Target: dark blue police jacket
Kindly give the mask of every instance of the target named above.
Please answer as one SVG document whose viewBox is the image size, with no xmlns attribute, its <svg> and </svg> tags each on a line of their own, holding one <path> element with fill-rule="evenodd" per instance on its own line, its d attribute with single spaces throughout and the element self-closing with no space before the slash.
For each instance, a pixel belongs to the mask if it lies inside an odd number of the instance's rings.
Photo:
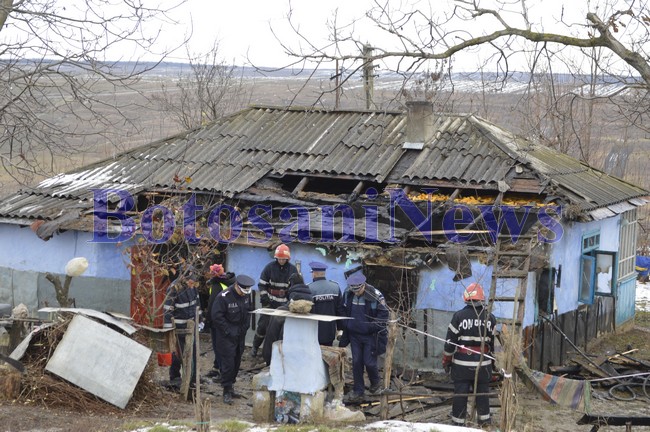
<svg viewBox="0 0 650 432">
<path fill-rule="evenodd" d="M 386 326 L 389 316 L 384 297 L 379 290 L 366 283 L 365 291 L 363 295 L 365 302 L 365 323 L 356 323 L 357 319 L 349 320 L 343 320 L 344 332 L 341 341 L 340 346 L 345 346 L 349 340 L 349 333 L 362 335 L 365 334 L 371 336 L 372 341 L 375 345 L 375 350 L 376 355 L 380 355 L 384 353 L 386 349 L 387 339 L 387 333 Z M 348 289 L 344 292 L 339 315 L 348 317 L 352 317 L 352 309 L 354 293 Z M 363 334 L 357 331 L 362 330 Z"/>
</svg>

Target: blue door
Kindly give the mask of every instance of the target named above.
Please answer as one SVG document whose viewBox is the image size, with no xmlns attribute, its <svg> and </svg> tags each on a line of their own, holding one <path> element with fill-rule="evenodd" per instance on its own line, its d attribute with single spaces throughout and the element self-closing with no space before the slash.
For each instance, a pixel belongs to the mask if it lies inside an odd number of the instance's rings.
<svg viewBox="0 0 650 432">
<path fill-rule="evenodd" d="M 634 318 L 635 310 L 636 279 L 637 277 L 633 276 L 631 277 L 620 282 L 620 283 L 616 290 L 616 326 L 619 326 Z"/>
</svg>

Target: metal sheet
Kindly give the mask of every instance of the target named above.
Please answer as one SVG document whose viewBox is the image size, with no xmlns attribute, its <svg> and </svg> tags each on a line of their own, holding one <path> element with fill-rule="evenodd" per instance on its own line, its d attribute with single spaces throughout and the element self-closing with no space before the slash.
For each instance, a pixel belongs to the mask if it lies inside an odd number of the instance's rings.
<svg viewBox="0 0 650 432">
<path fill-rule="evenodd" d="M 266 308 L 262 308 L 251 312 L 251 313 L 274 316 L 278 316 L 296 318 L 300 319 L 330 322 L 338 320 L 352 319 L 353 318 L 347 317 L 331 316 L 327 315 L 309 314 L 303 314 L 293 313 L 289 311 Z"/>
<path fill-rule="evenodd" d="M 602 220 L 611 217 L 616 216 L 614 215 L 616 214 L 606 207 L 602 208 L 601 208 L 589 211 L 588 213 L 594 221 Z"/>
<path fill-rule="evenodd" d="M 114 158 L 44 180 L 35 188 L 26 190 L 0 201 L 0 216 L 24 219 L 55 219 L 71 208 L 82 212 L 93 210 L 93 189 L 119 189 L 132 195 L 157 188 L 176 192 L 180 181 L 186 191 L 205 191 L 217 197 L 232 197 L 244 191 L 269 174 L 327 175 L 369 179 L 381 183 L 408 183 L 427 185 L 443 182 L 449 186 L 497 190 L 499 182 L 511 174 L 513 165 L 525 167 L 525 171 L 514 176 L 513 181 L 524 180 L 553 185 L 557 196 L 587 212 L 601 208 L 608 211 L 591 213 L 594 220 L 602 219 L 645 199 L 648 191 L 599 171 L 555 150 L 532 143 L 473 115 L 439 114 L 434 118 L 434 138 L 417 151 L 405 149 L 407 115 L 401 112 L 335 111 L 281 107 L 251 107 L 196 130 L 189 131 L 118 155 Z"/>
<path fill-rule="evenodd" d="M 99 319 L 108 324 L 114 325 L 130 335 L 136 332 L 138 330 L 129 324 L 122 321 L 108 314 L 91 309 L 77 308 L 60 308 L 48 307 L 37 310 L 38 312 L 49 313 L 62 312 L 66 312 L 83 315 Z"/>
<path fill-rule="evenodd" d="M 149 359 L 152 351 L 142 345 L 102 324 L 81 315 L 76 315 L 70 323 L 61 341 L 46 366 L 46 370 L 70 382 L 104 400 L 120 408 L 125 408 Z"/>
<path fill-rule="evenodd" d="M 24 355 L 30 343 L 33 336 L 40 331 L 49 327 L 53 325 L 52 323 L 48 323 L 35 327 L 15 348 L 12 352 L 9 357 L 15 360 L 20 360 Z"/>
</svg>

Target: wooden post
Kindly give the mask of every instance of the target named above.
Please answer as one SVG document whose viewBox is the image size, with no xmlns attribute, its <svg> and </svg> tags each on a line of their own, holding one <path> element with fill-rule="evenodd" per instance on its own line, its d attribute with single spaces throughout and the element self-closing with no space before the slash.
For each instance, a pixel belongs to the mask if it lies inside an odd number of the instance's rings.
<svg viewBox="0 0 650 432">
<path fill-rule="evenodd" d="M 185 342 L 182 361 L 182 377 L 180 393 L 182 399 L 187 400 L 188 398 L 191 376 L 194 341 L 194 327 L 195 325 L 194 320 L 188 320 L 187 325 L 187 329 L 183 332 L 185 335 Z"/>
<path fill-rule="evenodd" d="M 194 335 L 194 343 L 193 348 L 197 354 L 196 356 L 197 360 L 195 365 L 191 365 L 195 368 L 195 389 L 196 393 L 195 397 L 196 399 L 195 401 L 197 405 L 200 405 L 201 400 L 200 393 L 200 368 L 199 364 L 200 342 L 200 337 L 199 332 L 198 319 L 200 311 L 197 305 L 195 312 L 195 316 L 198 324 L 194 326 L 193 337 Z"/>
<path fill-rule="evenodd" d="M 397 333 L 397 322 L 396 313 L 391 310 L 388 326 L 388 336 L 384 367 L 384 389 L 388 389 L 391 384 L 391 380 L 393 357 Z M 381 420 L 388 420 L 389 408 L 388 395 L 381 395 L 380 406 L 380 416 Z"/>
<path fill-rule="evenodd" d="M 197 361 L 195 366 L 196 370 L 196 383 L 195 406 L 195 417 L 197 428 L 197 432 L 210 432 L 210 402 L 209 398 L 204 401 L 201 400 L 200 385 L 200 367 L 197 355 Z M 200 337 L 198 325 L 194 329 L 195 350 L 196 353 L 200 353 Z M 199 307 L 197 307 L 195 316 L 199 317 Z"/>
</svg>

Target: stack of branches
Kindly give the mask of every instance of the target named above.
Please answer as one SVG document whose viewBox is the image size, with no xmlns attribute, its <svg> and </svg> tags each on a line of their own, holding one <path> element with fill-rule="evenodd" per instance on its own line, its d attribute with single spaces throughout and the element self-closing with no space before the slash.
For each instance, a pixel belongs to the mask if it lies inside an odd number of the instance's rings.
<svg viewBox="0 0 650 432">
<path fill-rule="evenodd" d="M 148 409 L 152 409 L 160 405 L 162 399 L 168 397 L 154 381 L 155 364 L 151 358 L 144 371 L 125 410 L 121 410 L 96 396 L 68 382 L 59 377 L 46 372 L 45 367 L 56 349 L 67 329 L 72 317 L 68 316 L 35 334 L 21 361 L 25 367 L 25 372 L 22 377 L 21 388 L 17 401 L 26 404 L 41 405 L 50 408 L 61 408 L 70 409 L 76 412 L 87 412 L 99 414 L 108 414 L 129 411 L 136 412 Z"/>
</svg>

